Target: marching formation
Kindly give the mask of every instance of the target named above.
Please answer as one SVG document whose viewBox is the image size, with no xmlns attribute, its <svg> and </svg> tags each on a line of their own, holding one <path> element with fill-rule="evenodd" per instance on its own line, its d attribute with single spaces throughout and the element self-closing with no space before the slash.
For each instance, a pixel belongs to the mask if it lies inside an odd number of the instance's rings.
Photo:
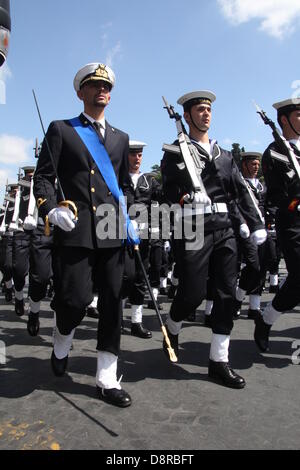
<svg viewBox="0 0 300 470">
<path fill-rule="evenodd" d="M 123 324 L 123 307 L 130 302 L 131 314 L 131 335 L 151 342 L 152 334 L 143 323 L 143 309 L 147 288 L 151 297 L 147 307 L 155 309 L 161 323 L 159 293 L 167 295 L 172 302 L 163 327 L 162 349 L 170 362 L 180 361 L 180 332 L 183 321 L 194 321 L 197 307 L 206 299 L 205 324 L 212 330 L 207 377 L 225 386 L 237 389 L 245 387 L 245 380 L 232 369 L 229 362 L 230 336 L 246 295 L 250 295 L 248 318 L 255 320 L 254 339 L 260 351 L 268 351 L 270 329 L 280 315 L 298 305 L 300 298 L 300 99 L 289 99 L 274 104 L 282 133 L 261 109 L 257 112 L 272 129 L 274 140 L 264 153 L 241 152 L 239 166 L 230 151 L 223 150 L 209 135 L 215 94 L 206 90 L 188 92 L 179 98 L 187 131 L 180 115 L 164 100 L 170 117 L 176 121 L 177 140 L 164 144 L 160 172 L 142 173 L 141 166 L 146 143 L 129 139 L 128 134 L 110 125 L 105 117 L 105 109 L 110 103 L 115 76 L 110 67 L 101 63 L 89 63 L 79 70 L 74 79 L 74 90 L 83 107 L 81 115 L 67 120 L 53 121 L 45 134 L 36 165 L 22 168 L 15 183 L 7 185 L 0 217 L 0 267 L 6 302 L 14 302 L 15 315 L 27 315 L 27 332 L 33 337 L 39 334 L 40 325 L 39 314 L 41 301 L 50 294 L 54 320 L 53 345 L 51 364 L 54 375 L 61 378 L 67 371 L 69 354 L 75 331 L 87 314 L 98 318 L 96 388 L 100 399 L 115 406 L 126 407 L 131 404 L 131 397 L 121 386 L 117 368 Z M 268 272 L 274 298 L 262 312 L 260 302 Z M 285 261 L 288 275 L 282 286 L 278 285 L 278 267 L 282 254 Z M 24 309 L 24 288 L 28 276 L 29 312 Z"/>
</svg>

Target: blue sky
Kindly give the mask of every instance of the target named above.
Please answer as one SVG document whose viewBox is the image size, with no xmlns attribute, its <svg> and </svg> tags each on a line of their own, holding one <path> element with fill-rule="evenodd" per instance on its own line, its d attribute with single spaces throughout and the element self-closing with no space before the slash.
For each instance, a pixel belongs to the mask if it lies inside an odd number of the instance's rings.
<svg viewBox="0 0 300 470">
<path fill-rule="evenodd" d="M 5 66 L 0 69 L 0 190 L 1 194 L 7 177 L 10 183 L 15 180 L 19 166 L 34 163 L 33 152 L 35 137 L 42 141 L 42 134 L 32 95 L 33 87 L 37 95 L 45 127 L 53 120 L 73 117 L 81 112 L 82 106 L 73 89 L 73 79 L 78 69 L 87 63 L 97 61 L 109 64 L 116 74 L 116 85 L 112 92 L 111 102 L 106 111 L 106 118 L 114 126 L 126 131 L 132 139 L 147 142 L 142 169 L 147 172 L 154 163 L 160 163 L 162 143 L 174 141 L 177 129 L 163 108 L 162 95 L 181 112 L 181 107 L 176 104 L 178 97 L 187 92 L 199 89 L 209 89 L 215 92 L 217 99 L 213 107 L 213 116 L 210 137 L 216 138 L 221 146 L 230 150 L 232 142 L 238 142 L 248 150 L 263 151 L 271 140 L 271 134 L 256 114 L 252 102 L 253 98 L 275 119 L 272 103 L 300 93 L 299 47 L 300 37 L 300 0 L 184 0 L 155 0 L 151 2 L 139 0 L 34 0 L 11 0 L 12 33 L 8 58 Z"/>
</svg>

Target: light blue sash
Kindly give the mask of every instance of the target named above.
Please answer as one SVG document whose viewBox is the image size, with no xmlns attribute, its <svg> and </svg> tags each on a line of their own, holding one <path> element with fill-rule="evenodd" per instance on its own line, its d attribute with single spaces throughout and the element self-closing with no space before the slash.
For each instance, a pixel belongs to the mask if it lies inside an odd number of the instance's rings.
<svg viewBox="0 0 300 470">
<path fill-rule="evenodd" d="M 127 242 L 135 245 L 140 243 L 140 240 L 136 233 L 136 232 L 128 215 L 124 195 L 122 191 L 119 187 L 115 172 L 109 156 L 105 148 L 96 132 L 92 126 L 84 126 L 79 118 L 77 117 L 70 120 L 71 124 L 87 148 L 98 168 L 104 180 L 116 201 L 118 202 L 121 207 L 126 224 Z"/>
</svg>

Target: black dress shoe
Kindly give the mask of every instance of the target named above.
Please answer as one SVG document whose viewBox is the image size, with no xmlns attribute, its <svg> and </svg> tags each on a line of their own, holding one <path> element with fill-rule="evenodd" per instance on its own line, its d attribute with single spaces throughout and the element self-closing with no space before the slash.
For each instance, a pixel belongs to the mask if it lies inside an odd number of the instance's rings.
<svg viewBox="0 0 300 470">
<path fill-rule="evenodd" d="M 97 318 L 97 319 L 99 318 L 99 314 L 97 309 L 93 307 L 87 307 L 86 315 L 89 317 L 93 318 Z"/>
<path fill-rule="evenodd" d="M 127 407 L 131 405 L 132 401 L 130 395 L 125 391 L 121 389 L 121 390 L 114 388 L 110 389 L 106 389 L 97 386 L 97 391 L 100 399 L 106 402 L 115 406 L 122 407 Z"/>
<path fill-rule="evenodd" d="M 260 314 L 256 317 L 255 322 L 254 339 L 259 349 L 263 352 L 267 352 L 269 349 L 269 336 L 271 328 L 271 325 L 269 325 L 265 323 L 261 314 Z"/>
<path fill-rule="evenodd" d="M 248 312 L 248 319 L 249 319 L 255 320 L 259 314 L 260 316 L 261 314 L 262 313 L 260 309 L 249 309 Z"/>
<path fill-rule="evenodd" d="M 11 302 L 13 298 L 13 288 L 7 289 L 9 288 L 6 288 L 5 293 L 5 298 L 6 302 Z"/>
<path fill-rule="evenodd" d="M 171 285 L 168 291 L 168 297 L 169 299 L 173 299 L 174 298 L 176 293 L 177 287 L 173 285 Z"/>
<path fill-rule="evenodd" d="M 37 335 L 39 331 L 40 324 L 39 319 L 39 313 L 35 313 L 29 312 L 28 317 L 27 326 L 27 330 L 30 336 L 37 336 Z"/>
<path fill-rule="evenodd" d="M 144 327 L 142 323 L 132 323 L 131 328 L 131 335 L 134 336 L 141 338 L 147 339 L 152 337 L 152 333 Z"/>
<path fill-rule="evenodd" d="M 209 377 L 217 380 L 223 383 L 226 387 L 240 389 L 245 387 L 245 381 L 242 377 L 235 373 L 233 369 L 230 368 L 228 362 L 216 362 L 209 359 L 209 366 L 208 373 Z"/>
<path fill-rule="evenodd" d="M 178 336 L 180 335 L 175 335 L 171 334 L 166 325 L 166 329 L 167 333 L 171 346 L 174 351 L 174 352 L 178 359 Z M 172 364 L 173 363 L 170 359 L 168 348 L 165 338 L 163 340 L 163 350 L 166 356 L 169 360 Z"/>
<path fill-rule="evenodd" d="M 148 308 L 150 309 L 154 309 L 155 311 L 155 306 L 153 301 L 151 300 L 149 300 L 148 303 Z M 162 310 L 162 307 L 159 301 L 157 299 L 156 301 L 156 305 L 157 303 L 158 310 Z"/>
<path fill-rule="evenodd" d="M 276 295 L 277 291 L 278 293 L 279 287 L 278 285 L 271 286 L 270 284 L 269 289 L 269 293 L 275 293 Z"/>
<path fill-rule="evenodd" d="M 59 377 L 63 376 L 66 370 L 68 361 L 68 356 L 64 357 L 66 358 L 59 359 L 55 357 L 54 350 L 52 351 L 51 360 L 51 364 L 54 375 L 55 375 L 58 377 Z"/>
<path fill-rule="evenodd" d="M 24 300 L 19 300 L 15 298 L 15 313 L 20 317 L 24 315 Z"/>
</svg>

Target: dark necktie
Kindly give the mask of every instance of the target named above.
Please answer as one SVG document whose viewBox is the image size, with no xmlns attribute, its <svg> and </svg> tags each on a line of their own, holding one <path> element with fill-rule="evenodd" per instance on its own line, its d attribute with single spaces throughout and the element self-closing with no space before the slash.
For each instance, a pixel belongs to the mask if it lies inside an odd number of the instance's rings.
<svg viewBox="0 0 300 470">
<path fill-rule="evenodd" d="M 102 125 L 99 122 L 95 121 L 93 123 L 93 127 L 94 127 L 102 143 L 104 144 L 104 138 L 101 132 Z"/>
</svg>

